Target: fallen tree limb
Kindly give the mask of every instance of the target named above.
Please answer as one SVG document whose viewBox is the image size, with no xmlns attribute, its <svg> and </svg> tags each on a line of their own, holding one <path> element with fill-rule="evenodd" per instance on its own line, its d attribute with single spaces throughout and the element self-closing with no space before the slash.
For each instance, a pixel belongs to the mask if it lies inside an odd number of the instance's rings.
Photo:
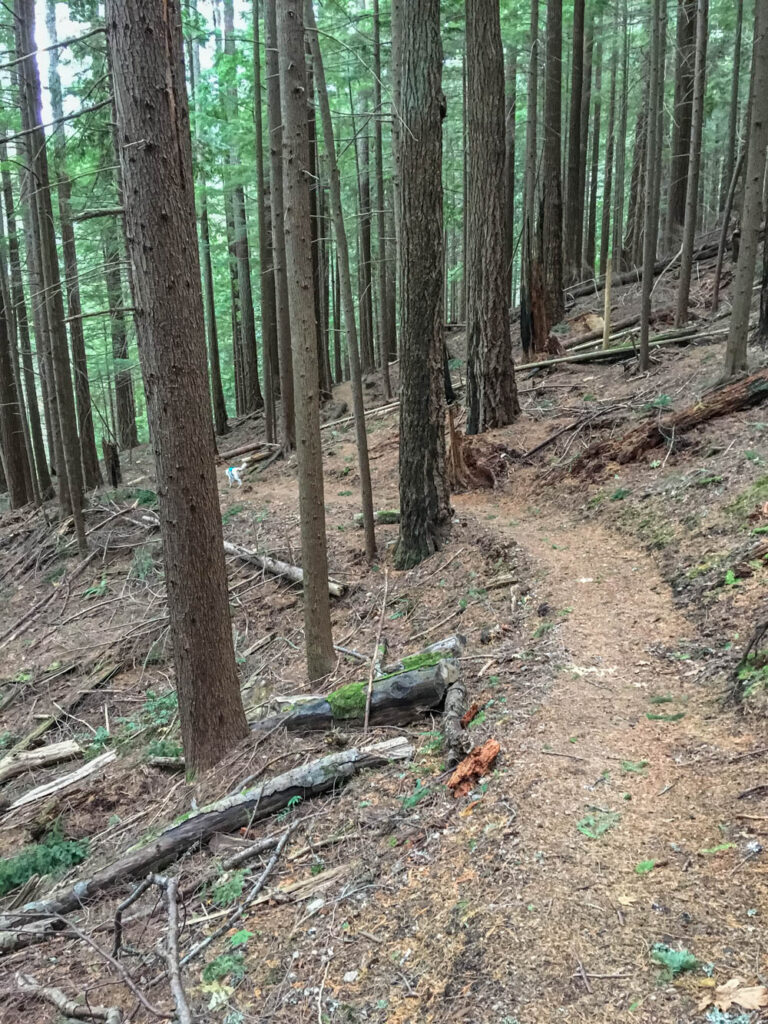
<svg viewBox="0 0 768 1024">
<path fill-rule="evenodd" d="M 349 780 L 361 770 L 383 766 L 391 762 L 410 759 L 414 749 L 405 738 L 399 737 L 364 747 L 347 749 L 298 767 L 245 791 L 230 795 L 193 813 L 189 818 L 171 827 L 145 845 L 131 850 L 90 877 L 79 880 L 70 888 L 48 898 L 27 904 L 16 913 L 10 912 L 0 918 L 0 950 L 7 951 L 27 944 L 24 925 L 33 917 L 47 919 L 73 912 L 88 900 L 118 883 L 141 877 L 151 870 L 159 869 L 172 862 L 197 843 L 205 840 L 216 832 L 227 832 L 261 819 L 287 806 L 294 797 L 305 799 L 328 792 Z M 48 921 L 45 934 L 36 933 L 31 941 L 44 941 L 55 929 L 56 921 Z"/>
<path fill-rule="evenodd" d="M 565 363 L 576 363 L 630 357 L 636 354 L 637 350 L 634 345 L 625 345 L 607 349 L 598 349 L 561 356 L 549 359 L 516 366 L 516 372 L 532 369 L 538 369 Z M 677 344 L 685 344 L 695 341 L 708 341 L 719 335 L 727 334 L 727 331 L 706 331 L 700 334 L 693 333 L 688 329 L 685 333 L 672 337 L 664 336 L 657 339 L 652 339 L 648 344 L 651 349 Z"/>
<path fill-rule="evenodd" d="M 168 921 L 168 929 L 165 940 L 164 957 L 166 961 L 169 983 L 176 1010 L 177 1024 L 193 1024 L 193 1020 L 181 980 L 178 940 L 179 925 L 178 914 L 178 882 L 176 878 L 157 875 L 151 875 L 151 881 L 165 892 Z"/>
<path fill-rule="evenodd" d="M 371 726 L 402 724 L 410 721 L 421 712 L 439 707 L 443 702 L 448 686 L 458 678 L 458 668 L 452 661 L 441 660 L 436 664 L 383 677 L 372 682 L 370 693 L 370 710 L 369 721 Z M 253 725 L 254 730 L 261 732 L 281 725 L 291 732 L 306 732 L 327 729 L 337 725 L 364 726 L 369 683 L 362 681 L 343 686 L 323 697 L 306 702 L 291 711 L 261 720 Z"/>
<path fill-rule="evenodd" d="M 78 690 L 73 692 L 71 698 L 60 705 L 46 718 L 39 722 L 37 726 L 14 745 L 8 753 L 7 758 L 15 757 L 19 752 L 27 749 L 41 737 L 61 719 L 71 713 L 83 700 L 86 696 L 103 685 L 114 677 L 120 671 L 121 665 L 113 665 L 106 669 L 102 668 L 93 673 Z"/>
<path fill-rule="evenodd" d="M 49 1003 L 55 1007 L 66 1017 L 79 1020 L 104 1021 L 108 1024 L 122 1024 L 122 1012 L 116 1007 L 105 1007 L 88 1003 L 84 1005 L 68 997 L 60 989 L 41 985 L 30 975 L 18 972 L 15 977 L 17 987 L 21 993 L 44 1002 Z"/>
<path fill-rule="evenodd" d="M 688 406 L 679 412 L 648 418 L 619 438 L 596 442 L 583 453 L 571 467 L 575 471 L 595 471 L 610 463 L 625 464 L 635 460 L 646 451 L 669 443 L 672 437 L 686 432 L 712 419 L 759 405 L 768 400 L 768 367 L 756 373 L 721 386 L 705 395 L 696 403 Z"/>
<path fill-rule="evenodd" d="M 0 784 L 12 778 L 29 770 L 54 764 L 80 756 L 83 752 L 80 744 L 73 740 L 65 740 L 60 742 L 37 748 L 31 751 L 19 751 L 0 760 Z"/>
<path fill-rule="evenodd" d="M 573 300 L 602 291 L 605 285 L 605 277 L 603 276 L 564 289 L 566 301 Z M 642 276 L 641 268 L 633 268 L 625 272 L 612 274 L 612 283 L 614 287 L 635 282 L 640 283 Z M 698 262 L 717 256 L 717 244 L 707 244 L 701 246 L 693 253 L 693 260 Z M 671 263 L 676 259 L 676 254 L 655 263 L 653 271 L 654 277 L 664 272 Z"/>
<path fill-rule="evenodd" d="M 458 680 L 447 688 L 442 726 L 447 767 L 452 767 L 459 763 L 467 754 L 471 746 L 471 742 L 467 733 L 462 724 L 462 719 L 467 709 L 467 690 L 465 685 L 462 681 Z"/>
<path fill-rule="evenodd" d="M 274 450 L 274 446 L 263 441 L 254 441 L 234 449 L 222 452 L 217 455 L 217 462 L 222 463 L 229 462 L 241 455 L 245 455 L 251 453 L 258 453 L 261 458 L 267 458 Z M 255 458 L 250 461 L 259 461 Z"/>
<path fill-rule="evenodd" d="M 101 770 L 117 758 L 117 751 L 109 750 L 70 773 L 39 786 L 27 792 L 9 805 L 8 810 L 13 810 L 37 801 L 74 785 L 91 775 Z"/>
<path fill-rule="evenodd" d="M 225 541 L 224 546 L 225 553 L 259 566 L 266 572 L 272 575 L 285 578 L 302 586 L 304 577 L 302 569 L 298 567 L 266 555 L 261 555 L 256 552 Z M 329 578 L 328 583 L 329 594 L 335 597 L 342 597 L 347 589 L 345 585 Z"/>
<path fill-rule="evenodd" d="M 366 418 L 385 414 L 399 409 L 399 401 L 366 410 L 364 414 Z M 351 415 L 337 420 L 332 420 L 327 423 L 321 425 L 320 430 L 322 431 L 336 427 L 342 426 L 352 422 L 355 416 Z"/>
</svg>

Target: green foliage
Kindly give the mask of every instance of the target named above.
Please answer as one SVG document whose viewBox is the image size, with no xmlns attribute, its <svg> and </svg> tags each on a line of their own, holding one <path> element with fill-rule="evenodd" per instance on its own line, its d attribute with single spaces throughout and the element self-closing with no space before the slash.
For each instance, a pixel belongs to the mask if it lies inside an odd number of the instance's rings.
<svg viewBox="0 0 768 1024">
<path fill-rule="evenodd" d="M 235 903 L 242 895 L 244 888 L 247 870 L 237 870 L 225 875 L 211 886 L 211 900 L 216 907 L 228 907 Z"/>
<path fill-rule="evenodd" d="M 740 585 L 740 581 L 733 570 L 729 569 L 725 574 L 724 581 L 724 585 L 730 587 L 736 587 Z"/>
<path fill-rule="evenodd" d="M 403 618 L 408 618 L 415 608 L 415 604 L 411 598 L 407 596 L 403 596 L 394 600 L 393 605 L 394 611 L 389 614 L 388 618 L 393 621 Z"/>
<path fill-rule="evenodd" d="M 595 811 L 582 818 L 577 824 L 577 830 L 582 834 L 593 840 L 600 839 L 603 835 L 614 827 L 620 820 L 621 816 L 619 812 L 605 811 Z"/>
<path fill-rule="evenodd" d="M 102 577 L 99 583 L 91 586 L 84 591 L 82 597 L 87 600 L 94 598 L 100 597 L 107 593 L 109 588 L 106 578 Z"/>
<path fill-rule="evenodd" d="M 155 564 L 151 549 L 147 546 L 143 546 L 136 549 L 133 556 L 131 566 L 129 573 L 129 578 L 145 580 L 151 576 L 155 570 Z"/>
<path fill-rule="evenodd" d="M 635 872 L 640 875 L 650 873 L 656 865 L 656 861 L 652 860 L 646 860 L 638 863 L 635 868 Z"/>
<path fill-rule="evenodd" d="M 276 815 L 276 819 L 281 822 L 285 820 L 296 807 L 301 803 L 302 799 L 301 795 L 295 795 L 289 799 L 287 805 Z"/>
<path fill-rule="evenodd" d="M 246 929 L 240 929 L 229 937 L 229 942 L 230 948 L 235 949 L 242 947 L 253 937 L 254 933 Z"/>
<path fill-rule="evenodd" d="M 545 635 L 550 631 L 556 627 L 556 623 L 551 621 L 544 621 L 537 626 L 532 635 L 533 640 L 538 639 Z"/>
<path fill-rule="evenodd" d="M 668 395 L 663 393 L 646 403 L 643 407 L 645 411 L 662 410 L 670 408 L 673 403 L 672 398 Z"/>
<path fill-rule="evenodd" d="M 656 705 L 670 703 L 674 702 L 674 698 L 670 695 L 655 695 L 650 698 L 650 703 Z"/>
<path fill-rule="evenodd" d="M 757 506 L 763 505 L 768 499 L 768 475 L 764 475 L 753 482 L 751 486 L 747 488 L 732 502 L 726 507 L 727 511 L 740 520 L 747 519 Z"/>
<path fill-rule="evenodd" d="M 103 726 L 99 726 L 91 736 L 87 737 L 88 742 L 84 749 L 84 756 L 85 760 L 91 760 L 103 752 L 113 741 L 113 737 L 107 728 Z"/>
<path fill-rule="evenodd" d="M 245 976 L 245 954 L 242 952 L 222 953 L 205 966 L 202 972 L 202 980 L 208 983 L 222 980 L 228 978 L 232 981 L 241 981 Z"/>
<path fill-rule="evenodd" d="M 735 843 L 727 842 L 708 848 L 703 848 L 698 851 L 699 854 L 703 856 L 708 856 L 715 855 L 718 853 L 727 851 L 735 847 Z"/>
<path fill-rule="evenodd" d="M 620 487 L 615 490 L 610 496 L 609 500 L 613 502 L 623 500 L 631 493 L 630 489 Z"/>
<path fill-rule="evenodd" d="M 636 761 L 626 760 L 622 760 L 621 765 L 621 770 L 626 773 L 634 773 L 643 774 L 649 763 L 647 760 L 640 760 Z"/>
<path fill-rule="evenodd" d="M 0 860 L 0 897 L 23 885 L 32 875 L 54 875 L 80 863 L 85 859 L 88 853 L 89 844 L 87 839 L 69 840 L 63 838 L 59 830 L 55 828 L 42 842 L 25 848 L 19 854 Z"/>
<path fill-rule="evenodd" d="M 652 721 L 659 721 L 675 723 L 685 717 L 685 711 L 672 714 L 660 714 L 646 713 L 646 718 Z"/>
<path fill-rule="evenodd" d="M 223 525 L 227 525 L 234 518 L 244 511 L 245 506 L 241 504 L 232 506 L 222 514 L 222 521 Z"/>
<path fill-rule="evenodd" d="M 148 690 L 142 714 L 153 726 L 168 726 L 178 710 L 178 697 L 175 689 L 159 695 L 152 690 Z"/>
<path fill-rule="evenodd" d="M 651 950 L 651 960 L 665 968 L 666 976 L 671 979 L 676 977 L 680 974 L 688 971 L 695 970 L 698 966 L 698 959 L 686 949 L 675 950 L 663 943 L 656 943 Z"/>
<path fill-rule="evenodd" d="M 768 649 L 762 649 L 758 651 L 752 651 L 740 665 L 736 677 L 741 685 L 741 690 L 743 698 L 749 698 L 768 687 Z"/>
<path fill-rule="evenodd" d="M 444 740 L 442 733 L 438 730 L 434 730 L 424 734 L 429 738 L 422 750 L 423 754 L 434 755 L 438 755 L 442 753 Z"/>
<path fill-rule="evenodd" d="M 401 804 L 404 811 L 411 810 L 426 797 L 431 793 L 431 787 L 423 785 L 419 780 L 413 792 L 402 799 Z"/>
<path fill-rule="evenodd" d="M 167 739 L 151 741 L 147 748 L 147 754 L 151 757 L 180 757 L 183 753 L 183 749 L 180 744 Z"/>
<path fill-rule="evenodd" d="M 0 751 L 6 750 L 13 745 L 14 739 L 14 735 L 9 730 L 0 731 Z"/>
</svg>

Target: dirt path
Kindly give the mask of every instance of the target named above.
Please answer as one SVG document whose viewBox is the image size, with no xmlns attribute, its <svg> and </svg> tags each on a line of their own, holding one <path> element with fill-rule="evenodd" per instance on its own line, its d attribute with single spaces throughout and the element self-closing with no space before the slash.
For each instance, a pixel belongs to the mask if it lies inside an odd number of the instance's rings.
<svg viewBox="0 0 768 1024">
<path fill-rule="evenodd" d="M 687 644 L 694 628 L 678 611 L 652 560 L 621 537 L 585 521 L 572 521 L 548 507 L 546 513 L 518 507 L 509 498 L 473 495 L 454 499 L 457 510 L 483 518 L 496 515 L 499 532 L 516 539 L 535 565 L 534 597 L 550 666 L 548 692 L 542 695 L 521 666 L 505 701 L 497 695 L 481 733 L 499 737 L 505 763 L 438 857 L 453 874 L 445 886 L 457 899 L 448 909 L 426 896 L 443 963 L 440 1010 L 432 1002 L 430 1020 L 478 1020 L 525 1024 L 548 1021 L 688 1021 L 697 1018 L 693 1005 L 711 985 L 741 974 L 752 984 L 766 966 L 759 919 L 767 911 L 764 867 L 759 857 L 743 862 L 756 832 L 736 814 L 755 810 L 735 799 L 748 784 L 751 760 L 732 758 L 765 744 L 746 727 L 736 736 L 728 735 L 701 667 L 689 660 Z M 669 983 L 650 959 L 651 948 L 658 942 L 690 949 L 706 967 Z M 651 720 L 648 715 L 684 716 L 675 721 Z"/>
</svg>

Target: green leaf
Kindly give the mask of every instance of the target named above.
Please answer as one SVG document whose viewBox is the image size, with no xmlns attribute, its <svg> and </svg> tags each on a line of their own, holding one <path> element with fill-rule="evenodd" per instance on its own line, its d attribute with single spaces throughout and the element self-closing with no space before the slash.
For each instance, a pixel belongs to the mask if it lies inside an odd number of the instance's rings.
<svg viewBox="0 0 768 1024">
<path fill-rule="evenodd" d="M 635 872 L 641 875 L 646 874 L 653 870 L 656 864 L 655 860 L 646 860 L 638 863 L 635 868 Z"/>
</svg>

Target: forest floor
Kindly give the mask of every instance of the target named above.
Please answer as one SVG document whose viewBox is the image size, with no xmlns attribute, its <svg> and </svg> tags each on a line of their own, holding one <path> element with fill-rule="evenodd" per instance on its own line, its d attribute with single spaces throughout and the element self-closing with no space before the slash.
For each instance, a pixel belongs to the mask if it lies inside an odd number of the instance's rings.
<svg viewBox="0 0 768 1024">
<path fill-rule="evenodd" d="M 542 1024 L 546 1022 L 738 1022 L 757 1018 L 737 1007 L 705 1008 L 718 986 L 740 977 L 746 987 L 768 982 L 767 729 L 759 694 L 744 708 L 728 700 L 738 662 L 763 609 L 767 570 L 760 536 L 768 527 L 768 410 L 761 408 L 719 419 L 632 463 L 591 478 L 568 475 L 568 462 L 594 438 L 619 433 L 639 418 L 688 405 L 718 378 L 724 344 L 659 349 L 650 373 L 638 375 L 634 364 L 571 364 L 519 381 L 523 413 L 517 422 L 476 442 L 481 453 L 498 444 L 511 454 L 494 488 L 453 495 L 455 521 L 443 550 L 409 573 L 397 573 L 390 563 L 398 526 L 378 527 L 380 559 L 369 569 L 353 519 L 358 507 L 353 425 L 324 430 L 330 573 L 351 586 L 332 609 L 335 642 L 368 655 L 374 650 L 386 580 L 384 633 L 395 658 L 457 631 L 468 638 L 460 669 L 479 712 L 469 729 L 478 744 L 493 736 L 502 748 L 494 770 L 459 800 L 447 789 L 436 718 L 423 718 L 404 730 L 371 730 L 371 741 L 404 732 L 417 747 L 412 763 L 363 773 L 332 795 L 304 802 L 253 827 L 252 838 L 295 830 L 267 885 L 268 897 L 183 972 L 196 1021 Z M 148 450 L 125 468 L 125 489 L 95 496 L 104 507 L 93 537 L 103 547 L 82 578 L 67 584 L 75 560 L 29 510 L 0 519 L 0 633 L 56 590 L 19 637 L 0 646 L 0 698 L 6 747 L 106 666 L 117 672 L 46 733 L 46 741 L 77 737 L 93 754 L 117 753 L 96 777 L 0 817 L 0 854 L 9 857 L 45 834 L 90 841 L 87 860 L 62 876 L 70 884 L 193 807 L 222 795 L 259 767 L 271 775 L 361 739 L 357 733 L 248 739 L 214 772 L 193 782 L 149 764 L 150 756 L 178 742 L 165 631 L 158 539 L 141 525 L 142 507 L 108 520 L 138 500 L 151 503 L 152 473 Z M 304 693 L 301 595 L 249 565 L 232 561 L 229 574 L 236 642 L 248 708 L 282 694 Z M 61 937 L 2 958 L 0 1020 L 56 1021 L 56 1010 L 21 998 L 12 979 L 18 970 L 89 1001 L 123 1006 L 134 1021 L 151 1020 L 97 952 L 75 938 Z M 225 537 L 298 562 L 295 465 L 276 463 L 233 491 L 219 470 Z M 243 872 L 220 876 L 186 897 L 181 952 L 217 926 L 269 857 Z M 158 1006 L 172 1005 L 155 945 L 164 933 L 166 916 L 158 906 L 126 927 L 126 968 Z M 397 508 L 397 414 L 370 418 L 370 451 L 376 507 Z M 99 897 L 73 919 L 107 950 L 115 907 L 134 887 L 128 883 Z M 61 765 L 21 775 L 4 785 L 5 801 L 72 769 Z M 214 864 L 210 849 L 186 855 L 174 868 L 187 888 Z M 341 655 L 330 687 L 367 675 L 367 667 Z M 574 421 L 581 423 L 526 462 L 517 457 Z M 240 425 L 221 445 L 233 449 L 259 432 L 252 422 Z M 671 971 L 658 961 L 659 944 L 693 956 L 673 958 Z M 52 887 L 43 879 L 24 898 L 38 898 Z M 511 587 L 488 587 L 503 574 L 516 577 Z"/>
</svg>

